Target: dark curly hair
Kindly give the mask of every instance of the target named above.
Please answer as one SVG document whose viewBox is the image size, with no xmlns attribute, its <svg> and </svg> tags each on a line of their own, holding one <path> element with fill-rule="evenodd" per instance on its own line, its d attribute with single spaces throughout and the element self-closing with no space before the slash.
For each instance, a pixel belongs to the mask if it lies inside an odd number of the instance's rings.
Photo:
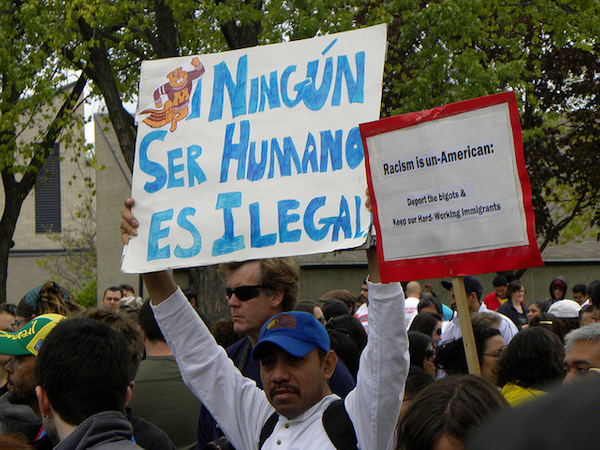
<svg viewBox="0 0 600 450">
<path fill-rule="evenodd" d="M 511 341 L 504 352 L 500 362 L 498 377 L 498 385 L 502 386 L 511 382 L 525 388 L 531 387 L 538 388 L 561 379 L 564 374 L 563 364 L 564 348 L 558 336 L 541 327 L 531 327 L 518 333 Z"/>
<path fill-rule="evenodd" d="M 441 347 L 437 349 L 435 360 L 436 365 L 450 375 L 468 374 L 469 372 L 464 348 L 463 339 L 459 339 L 448 341 Z M 473 324 L 473 330 L 479 363 L 482 364 L 483 360 L 483 354 L 486 350 L 487 346 L 487 342 L 490 338 L 501 335 L 498 329 L 482 324 Z"/>
</svg>

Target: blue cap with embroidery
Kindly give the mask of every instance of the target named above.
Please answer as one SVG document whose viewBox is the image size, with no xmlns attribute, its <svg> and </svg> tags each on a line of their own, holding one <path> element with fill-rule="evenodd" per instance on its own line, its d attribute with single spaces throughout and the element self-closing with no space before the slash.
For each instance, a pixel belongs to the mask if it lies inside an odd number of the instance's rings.
<svg viewBox="0 0 600 450">
<path fill-rule="evenodd" d="M 317 347 L 327 352 L 330 348 L 330 343 L 328 334 L 325 328 L 312 314 L 306 312 L 292 311 L 277 314 L 262 327 L 258 342 L 253 348 L 251 356 L 254 361 L 260 359 L 261 354 L 268 343 L 276 345 L 292 355 L 298 357 L 304 356 Z"/>
</svg>

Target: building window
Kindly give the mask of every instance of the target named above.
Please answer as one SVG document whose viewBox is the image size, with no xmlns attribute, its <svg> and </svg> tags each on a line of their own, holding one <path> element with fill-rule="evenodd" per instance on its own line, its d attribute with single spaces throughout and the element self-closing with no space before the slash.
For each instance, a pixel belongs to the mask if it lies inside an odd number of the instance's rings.
<svg viewBox="0 0 600 450">
<path fill-rule="evenodd" d="M 41 234 L 49 232 L 58 232 L 62 229 L 61 220 L 61 203 L 60 180 L 60 159 L 59 144 L 55 144 L 53 148 L 52 152 L 38 173 L 35 188 L 35 205 L 36 227 L 36 233 Z"/>
</svg>

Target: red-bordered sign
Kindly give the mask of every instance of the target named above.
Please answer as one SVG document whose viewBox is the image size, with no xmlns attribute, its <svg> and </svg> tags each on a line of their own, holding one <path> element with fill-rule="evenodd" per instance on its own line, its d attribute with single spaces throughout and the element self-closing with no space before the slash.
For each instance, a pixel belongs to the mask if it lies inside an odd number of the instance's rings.
<svg viewBox="0 0 600 450">
<path fill-rule="evenodd" d="M 531 190 L 525 164 L 516 97 L 511 91 L 451 104 L 423 111 L 406 114 L 360 125 L 366 157 L 367 175 L 377 237 L 381 276 L 383 281 L 402 281 L 512 270 L 543 265 L 535 237 Z"/>
</svg>

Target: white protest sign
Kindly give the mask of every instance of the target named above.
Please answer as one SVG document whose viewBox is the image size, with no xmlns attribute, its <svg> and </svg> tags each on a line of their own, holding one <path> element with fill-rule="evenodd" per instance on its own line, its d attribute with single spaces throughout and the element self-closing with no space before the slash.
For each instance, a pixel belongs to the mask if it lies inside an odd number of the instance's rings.
<svg viewBox="0 0 600 450">
<path fill-rule="evenodd" d="M 407 114 L 360 126 L 368 149 L 368 163 L 379 243 L 378 250 L 383 260 L 383 271 L 395 279 L 400 276 L 407 280 L 461 275 L 514 269 L 542 265 L 535 239 L 530 187 L 524 163 L 520 130 L 514 93 L 503 93 L 448 105 L 424 112 Z"/>
<path fill-rule="evenodd" d="M 132 191 L 135 202 L 133 213 L 140 223 L 138 237 L 131 239 L 122 264 L 122 271 L 136 273 L 172 268 L 196 266 L 259 258 L 318 253 L 359 246 L 366 240 L 371 217 L 364 206 L 366 183 L 363 149 L 358 124 L 379 117 L 386 36 L 386 27 L 382 25 L 374 27 L 304 40 L 221 53 L 144 62 L 142 66 L 137 119 L 139 123 Z"/>
</svg>

